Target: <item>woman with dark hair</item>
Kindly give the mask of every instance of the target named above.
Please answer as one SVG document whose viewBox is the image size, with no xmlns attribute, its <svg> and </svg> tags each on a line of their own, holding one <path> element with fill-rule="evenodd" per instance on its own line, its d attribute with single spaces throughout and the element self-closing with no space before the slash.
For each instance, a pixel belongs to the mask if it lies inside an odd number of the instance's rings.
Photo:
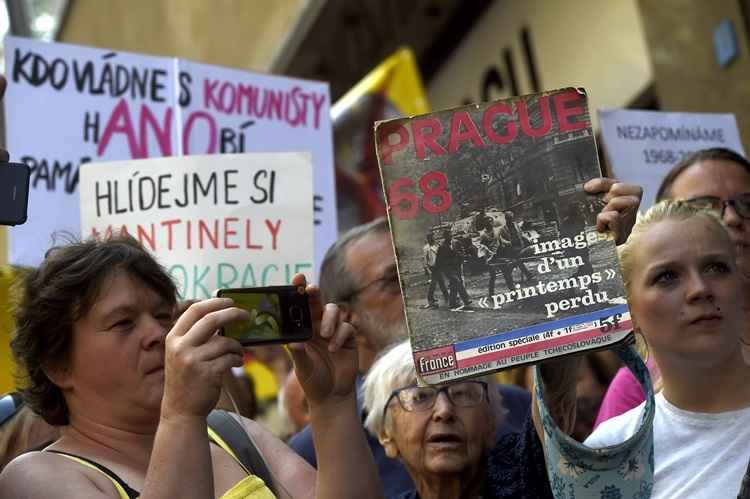
<svg viewBox="0 0 750 499">
<path fill-rule="evenodd" d="M 673 166 L 663 180 L 657 192 L 656 199 L 657 202 L 668 198 L 674 198 L 675 196 L 671 194 L 671 188 L 680 175 L 690 167 L 700 162 L 713 161 L 733 163 L 741 167 L 750 172 L 750 162 L 740 154 L 730 149 L 718 147 L 699 150 L 687 156 Z"/>
<path fill-rule="evenodd" d="M 196 498 L 219 497 L 268 499 L 274 496 L 269 486 L 285 497 L 324 497 L 328 498 L 383 497 L 357 412 L 354 387 L 357 365 L 352 326 L 341 320 L 336 305 L 321 306 L 316 289 L 308 286 L 315 336 L 306 343 L 289 346 L 308 403 L 319 462 L 318 473 L 281 442 L 250 420 L 236 419 L 244 440 L 250 438 L 266 461 L 273 483 L 266 483 L 244 467 L 233 448 L 207 426 L 207 418 L 219 399 L 223 379 L 230 367 L 242 365 L 243 348 L 237 341 L 215 333 L 232 322 L 248 319 L 249 314 L 224 297 L 195 302 L 176 319 L 176 289 L 168 274 L 138 242 L 126 235 L 105 240 L 71 244 L 49 252 L 41 266 L 28 275 L 17 316 L 17 328 L 12 347 L 18 364 L 25 374 L 21 390 L 30 407 L 52 425 L 68 425 L 60 438 L 42 451 L 27 453 L 11 462 L 0 476 L 0 497 L 55 498 Z M 297 274 L 292 283 L 304 288 L 304 276 Z"/>
</svg>

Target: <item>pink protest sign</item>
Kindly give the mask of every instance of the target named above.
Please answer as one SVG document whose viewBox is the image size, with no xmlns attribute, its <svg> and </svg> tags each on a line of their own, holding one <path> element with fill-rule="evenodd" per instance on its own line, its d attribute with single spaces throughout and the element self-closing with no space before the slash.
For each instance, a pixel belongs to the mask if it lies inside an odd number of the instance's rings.
<svg viewBox="0 0 750 499">
<path fill-rule="evenodd" d="M 14 264 L 32 265 L 38 264 L 56 231 L 80 233 L 78 182 L 80 165 L 92 162 L 152 158 L 170 156 L 258 152 L 310 152 L 313 166 L 313 195 L 309 205 L 314 212 L 315 269 L 337 234 L 329 92 L 325 83 L 260 74 L 162 57 L 147 56 L 64 44 L 52 44 L 8 36 L 5 44 L 8 89 L 5 101 L 8 145 L 12 159 L 28 163 L 32 170 L 28 223 L 10 230 L 9 261 Z"/>
</svg>

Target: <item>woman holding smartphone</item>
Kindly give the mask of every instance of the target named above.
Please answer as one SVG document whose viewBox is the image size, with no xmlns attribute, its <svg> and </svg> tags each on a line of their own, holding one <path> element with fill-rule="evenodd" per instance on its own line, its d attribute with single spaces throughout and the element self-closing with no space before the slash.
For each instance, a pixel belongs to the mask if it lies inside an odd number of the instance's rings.
<svg viewBox="0 0 750 499">
<path fill-rule="evenodd" d="M 77 243 L 51 250 L 40 267 L 28 275 L 17 317 L 17 331 L 12 344 L 17 363 L 25 372 L 23 392 L 27 403 L 53 425 L 68 425 L 61 438 L 42 451 L 25 454 L 8 465 L 0 476 L 0 496 L 34 498 L 142 498 L 275 497 L 264 483 L 241 466 L 236 458 L 208 435 L 206 418 L 217 403 L 226 371 L 242 363 L 243 348 L 236 340 L 215 334 L 218 329 L 249 317 L 247 312 L 233 306 L 231 299 L 215 298 L 192 304 L 175 322 L 176 288 L 166 272 L 135 239 L 122 235 L 108 240 Z M 380 483 L 357 415 L 354 384 L 358 364 L 351 325 L 341 320 L 336 305 L 322 306 L 315 288 L 308 288 L 315 335 L 308 343 L 290 345 L 298 377 L 308 400 L 319 465 L 317 472 L 277 439 L 249 420 L 241 421 L 268 464 L 281 498 L 382 498 Z M 292 284 L 305 287 L 304 276 L 296 275 Z"/>
</svg>

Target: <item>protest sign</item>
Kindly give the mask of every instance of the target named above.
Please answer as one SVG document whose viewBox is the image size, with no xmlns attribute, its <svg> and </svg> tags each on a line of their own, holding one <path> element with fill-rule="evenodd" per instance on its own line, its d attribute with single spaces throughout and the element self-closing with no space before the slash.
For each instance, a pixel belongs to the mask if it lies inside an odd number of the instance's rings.
<svg viewBox="0 0 750 499">
<path fill-rule="evenodd" d="M 80 163 L 182 155 L 257 152 L 311 152 L 314 169 L 315 259 L 318 263 L 337 235 L 329 93 L 325 83 L 271 76 L 189 62 L 171 58 L 147 56 L 62 44 L 52 44 L 7 36 L 6 46 L 8 89 L 5 102 L 8 127 L 7 144 L 13 158 L 27 163 L 32 168 L 28 223 L 10 230 L 10 263 L 28 265 L 39 264 L 54 231 L 80 232 L 78 185 Z"/>
<path fill-rule="evenodd" d="M 309 273 L 313 266 L 312 179 L 311 161 L 308 153 L 259 153 L 250 154 L 177 157 L 84 165 L 80 170 L 80 215 L 82 236 L 103 236 L 124 231 L 140 240 L 173 275 L 184 298 L 206 299 L 219 287 L 249 287 L 288 284 L 296 272 Z"/>
<path fill-rule="evenodd" d="M 681 113 L 614 109 L 599 111 L 600 124 L 608 158 L 615 177 L 622 181 L 642 186 L 644 191 L 641 209 L 645 210 L 654 204 L 659 185 L 672 166 L 689 154 L 697 150 L 714 147 L 723 147 L 732 149 L 744 155 L 735 118 L 733 114 Z"/>
<path fill-rule="evenodd" d="M 181 110 L 183 114 L 184 154 L 198 154 L 259 152 L 309 151 L 312 155 L 314 191 L 315 261 L 317 270 L 326 250 L 338 238 L 331 121 L 328 84 L 249 72 L 179 60 L 179 69 Z M 210 133 L 202 132 L 206 127 Z"/>
</svg>

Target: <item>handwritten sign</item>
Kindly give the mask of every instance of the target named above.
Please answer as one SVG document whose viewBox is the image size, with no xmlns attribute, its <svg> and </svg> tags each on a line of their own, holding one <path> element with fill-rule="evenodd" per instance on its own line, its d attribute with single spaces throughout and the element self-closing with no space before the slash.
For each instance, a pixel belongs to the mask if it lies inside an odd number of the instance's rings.
<svg viewBox="0 0 750 499">
<path fill-rule="evenodd" d="M 730 148 L 744 155 L 735 118 L 732 114 L 686 113 L 628 110 L 599 110 L 599 116 L 604 143 L 615 177 L 625 182 L 637 184 L 643 187 L 644 193 L 640 209 L 644 210 L 654 204 L 659 185 L 672 166 L 691 153 L 701 149 L 716 147 Z"/>
<path fill-rule="evenodd" d="M 312 178 L 311 160 L 309 153 L 257 153 L 253 154 L 198 156 L 86 164 L 80 170 L 80 215 L 82 237 L 100 237 L 124 231 L 135 237 L 165 265 L 177 282 L 183 297 L 200 299 L 209 297 L 215 289 L 226 287 L 248 287 L 289 284 L 293 275 L 298 272 L 309 274 L 313 267 Z"/>
<path fill-rule="evenodd" d="M 80 164 L 94 162 L 188 155 L 257 152 L 311 152 L 313 168 L 313 197 L 316 269 L 327 247 L 337 238 L 336 207 L 329 91 L 325 83 L 253 73 L 169 58 L 147 56 L 62 44 L 52 44 L 8 36 L 6 46 L 8 90 L 5 101 L 9 149 L 13 158 L 29 164 L 32 170 L 28 223 L 10 230 L 10 263 L 25 265 L 37 265 L 50 244 L 50 236 L 56 231 L 80 232 L 78 183 Z"/>
</svg>

